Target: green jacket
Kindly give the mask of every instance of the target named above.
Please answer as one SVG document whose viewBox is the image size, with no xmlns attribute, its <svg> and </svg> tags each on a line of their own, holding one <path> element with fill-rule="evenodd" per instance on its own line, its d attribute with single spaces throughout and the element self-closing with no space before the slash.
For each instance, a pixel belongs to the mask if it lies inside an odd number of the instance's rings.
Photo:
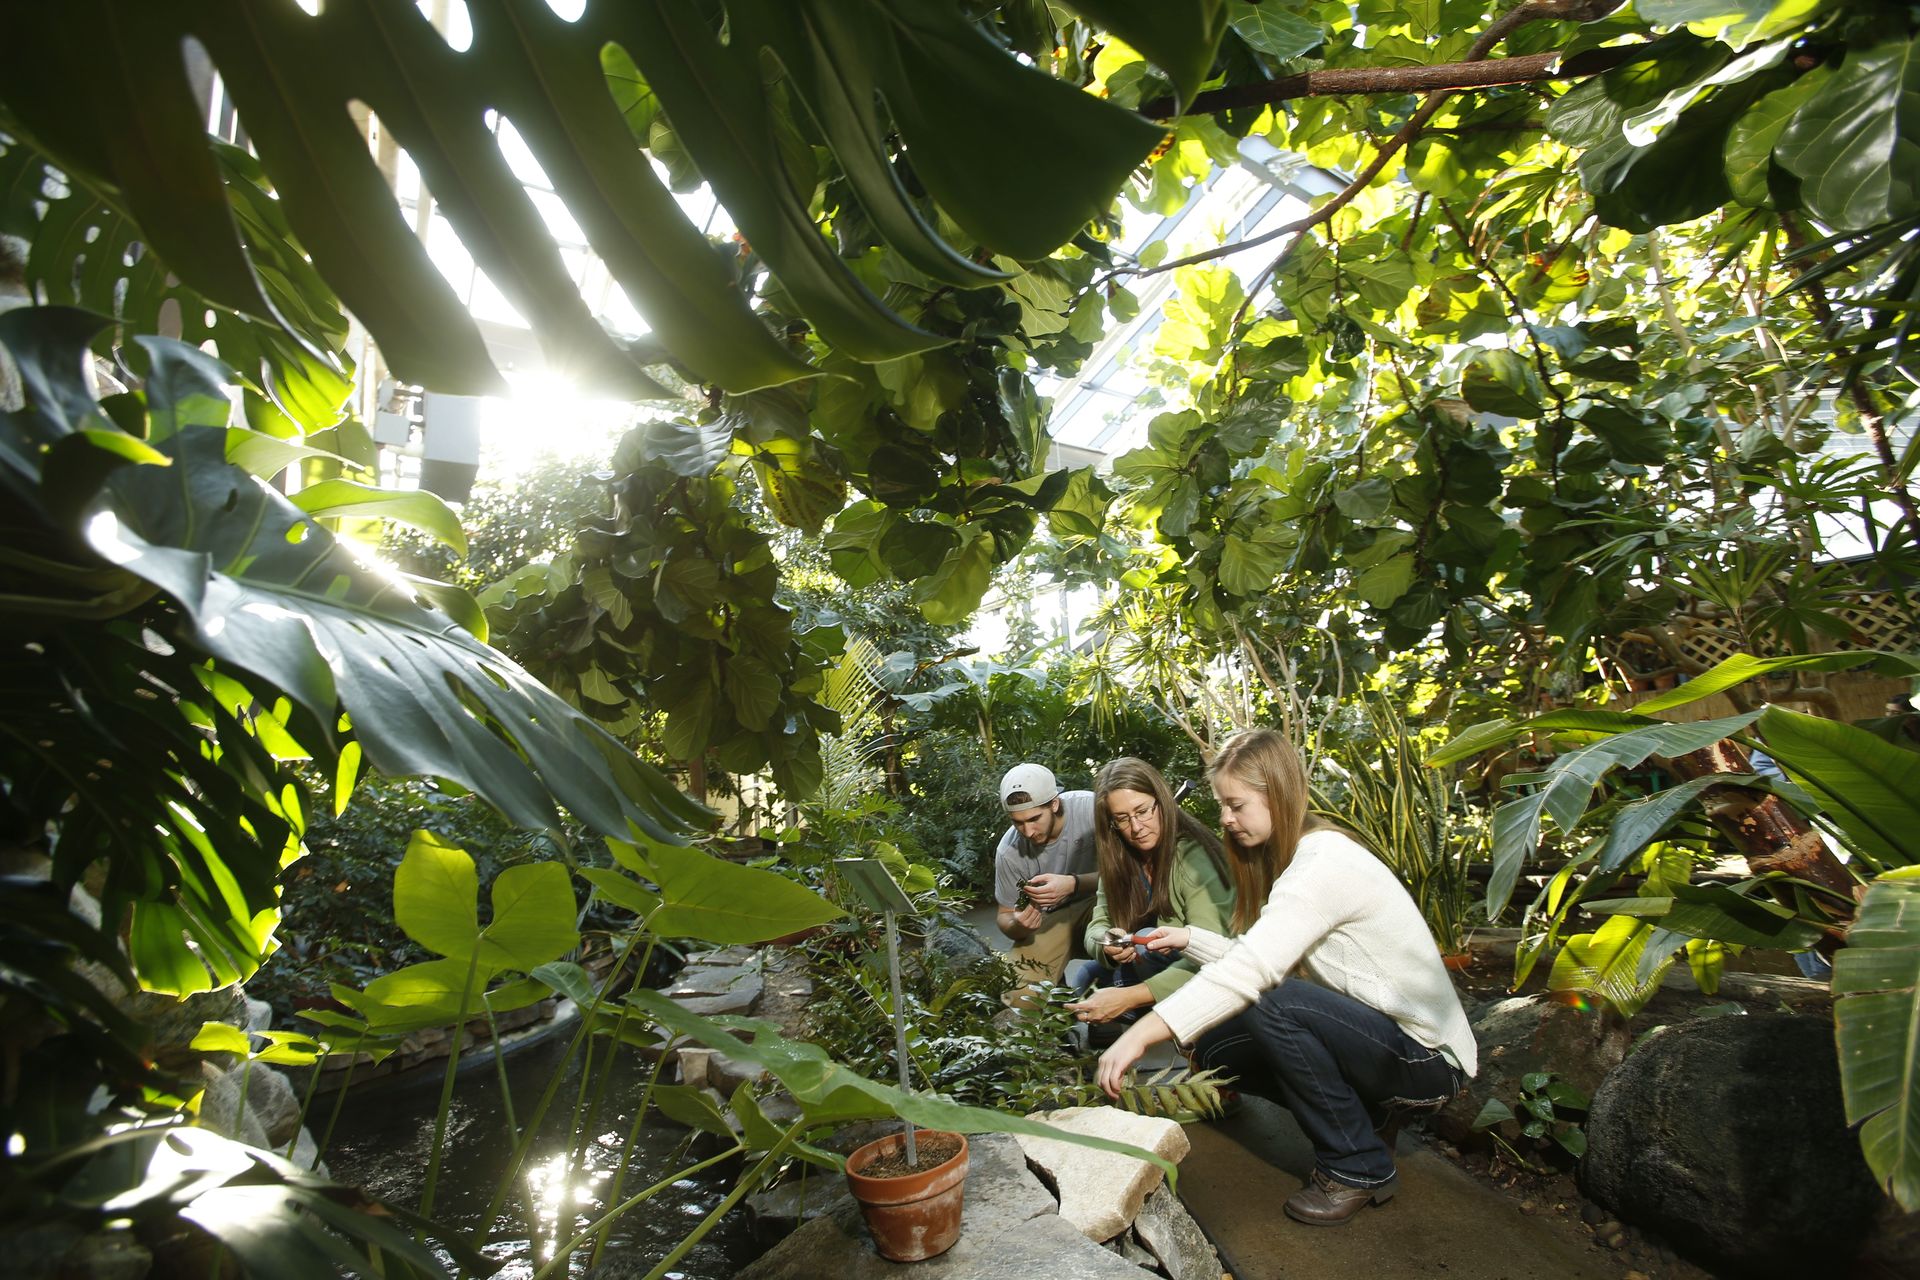
<svg viewBox="0 0 1920 1280">
<path fill-rule="evenodd" d="M 1193 840 L 1180 840 L 1170 868 L 1169 912 L 1157 922 L 1162 926 L 1199 927 L 1227 937 L 1233 932 L 1230 926 L 1234 905 L 1234 891 L 1205 849 Z M 1146 981 L 1144 985 L 1158 1003 L 1187 982 L 1200 967 L 1197 961 L 1184 957 Z M 1088 953 L 1104 965 L 1104 935 L 1111 924 L 1103 882 L 1083 938 Z"/>
</svg>

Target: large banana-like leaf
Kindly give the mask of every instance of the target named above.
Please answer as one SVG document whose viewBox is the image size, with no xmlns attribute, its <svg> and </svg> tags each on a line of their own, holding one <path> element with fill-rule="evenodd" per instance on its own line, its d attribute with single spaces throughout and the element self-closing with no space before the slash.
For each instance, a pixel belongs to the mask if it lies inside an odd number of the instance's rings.
<svg viewBox="0 0 1920 1280">
<path fill-rule="evenodd" d="M 1848 939 L 1850 944 L 1836 956 L 1832 984 L 1843 1096 L 1848 1124 L 1859 1125 L 1863 1154 L 1876 1177 L 1908 1213 L 1920 1209 L 1920 874 L 1908 869 L 1884 875 L 1869 889 Z"/>
<path fill-rule="evenodd" d="M 1836 825 L 1853 848 L 1878 868 L 1920 864 L 1920 756 L 1853 726 L 1769 706 L 1757 724 L 1769 752 L 1820 804 L 1823 815 Z"/>
<path fill-rule="evenodd" d="M 237 233 L 184 62 L 184 43 L 198 40 L 226 82 L 287 218 L 322 276 L 372 332 L 399 376 L 452 392 L 500 389 L 476 328 L 409 228 L 347 107 L 364 103 L 407 151 L 475 261 L 533 326 L 554 363 L 641 396 L 658 388 L 589 315 L 554 242 L 487 125 L 490 110 L 512 121 L 586 236 L 670 352 L 699 378 L 739 391 L 790 380 L 809 370 L 752 312 L 729 263 L 686 218 L 631 137 L 602 72 L 602 47 L 619 44 L 643 71 L 678 137 L 781 283 L 832 344 L 871 360 L 936 344 L 889 310 L 833 254 L 801 189 L 778 162 L 776 135 L 788 94 L 803 100 L 876 225 L 913 263 L 954 284 L 994 279 L 936 236 L 894 172 L 888 120 L 904 141 L 916 180 L 966 233 L 992 251 L 1027 259 L 1051 252 L 1103 208 L 1161 131 L 1018 60 L 943 0 L 818 0 L 781 7 L 747 0 L 589 0 L 577 20 L 561 20 L 543 0 L 470 0 L 471 46 L 456 52 L 413 6 L 378 0 L 332 0 L 311 17 L 289 1 L 154 5 L 143 0 L 75 0 L 57 5 L 10 5 L 0 17 L 0 99 L 61 169 L 127 209 L 162 262 L 211 302 L 251 316 L 282 319 Z M 1218 37 L 1218 0 L 1183 2 L 1206 20 L 1190 33 L 1155 0 L 1097 6 L 1190 87 Z M 1015 139 L 1050 158 L 1043 167 L 1009 161 Z M 767 85 L 769 58 L 791 81 Z M 73 86 L 92 85 L 76 108 Z"/>
<path fill-rule="evenodd" d="M 1615 767 L 1632 768 L 1654 755 L 1678 756 L 1710 745 L 1754 722 L 1759 711 L 1714 720 L 1676 724 L 1653 721 L 1611 735 L 1559 757 L 1545 773 L 1545 783 L 1537 791 L 1501 806 L 1494 815 L 1491 875 L 1486 900 L 1490 916 L 1505 908 L 1526 859 L 1532 855 L 1539 842 L 1543 816 L 1551 818 L 1562 833 L 1571 832 L 1584 815 L 1600 778 Z"/>
</svg>

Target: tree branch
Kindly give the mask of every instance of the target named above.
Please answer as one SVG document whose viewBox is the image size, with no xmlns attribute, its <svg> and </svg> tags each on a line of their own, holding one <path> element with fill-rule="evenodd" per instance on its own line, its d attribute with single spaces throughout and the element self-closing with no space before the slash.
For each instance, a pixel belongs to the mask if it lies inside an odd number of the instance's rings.
<svg viewBox="0 0 1920 1280">
<path fill-rule="evenodd" d="M 1325 223 L 1375 180 L 1394 156 L 1410 143 L 1446 101 L 1449 89 L 1435 89 L 1389 141 L 1379 149 L 1368 166 L 1332 198 L 1302 218 L 1248 239 L 1226 244 L 1150 268 L 1129 272 L 1118 267 L 1112 274 L 1153 275 L 1222 257 L 1290 235 L 1300 234 Z M 1514 30 L 1537 20 L 1564 20 L 1591 21 L 1617 8 L 1622 0 L 1526 0 L 1491 23 L 1470 49 L 1461 66 L 1486 61 L 1486 55 Z M 1261 283 L 1298 246 L 1295 242 L 1262 274 Z M 1249 301 L 1257 288 L 1248 290 Z"/>
<path fill-rule="evenodd" d="M 1560 50 L 1497 60 L 1481 59 L 1425 66 L 1324 68 L 1200 93 L 1180 111 L 1172 98 L 1155 99 L 1139 108 L 1141 114 L 1153 120 L 1208 114 L 1310 97 L 1440 92 L 1589 77 L 1646 55 L 1646 44 L 1591 49 L 1563 61 Z"/>
</svg>

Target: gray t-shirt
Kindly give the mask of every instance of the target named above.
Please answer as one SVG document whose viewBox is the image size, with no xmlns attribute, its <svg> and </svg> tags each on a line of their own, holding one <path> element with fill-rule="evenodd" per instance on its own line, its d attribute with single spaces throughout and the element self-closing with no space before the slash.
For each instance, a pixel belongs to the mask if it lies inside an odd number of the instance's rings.
<svg viewBox="0 0 1920 1280">
<path fill-rule="evenodd" d="M 1050 844 L 1036 847 L 1010 825 L 998 845 L 995 858 L 995 889 L 998 906 L 1014 909 L 1023 883 L 1042 873 L 1085 875 L 1098 869 L 1094 832 L 1094 794 L 1086 790 L 1061 792 L 1062 811 L 1060 832 Z"/>
</svg>

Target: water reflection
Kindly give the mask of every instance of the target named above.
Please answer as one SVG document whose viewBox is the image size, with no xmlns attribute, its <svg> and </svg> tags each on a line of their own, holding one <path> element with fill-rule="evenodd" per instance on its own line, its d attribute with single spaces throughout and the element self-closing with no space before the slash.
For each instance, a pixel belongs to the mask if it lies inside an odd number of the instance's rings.
<svg viewBox="0 0 1920 1280">
<path fill-rule="evenodd" d="M 633 1112 L 652 1066 L 631 1053 L 617 1063 L 597 1113 L 590 1096 L 581 1116 L 594 1115 L 591 1140 L 584 1143 L 576 1166 L 571 1136 L 578 1085 L 578 1063 L 559 1092 L 521 1176 L 520 1186 L 491 1224 L 484 1253 L 504 1263 L 501 1280 L 529 1280 L 556 1245 L 591 1224 L 610 1206 Z M 432 1148 L 433 1124 L 441 1077 L 431 1069 L 419 1078 L 355 1089 L 345 1107 L 326 1159 L 336 1177 L 409 1209 L 417 1206 Z M 432 1216 L 470 1231 L 479 1223 L 510 1160 L 513 1144 L 492 1063 L 461 1072 Z M 683 1179 L 625 1216 L 609 1236 L 601 1267 L 609 1273 L 643 1275 L 723 1199 L 738 1168 L 732 1161 Z M 624 1199 L 711 1153 L 710 1147 L 688 1155 L 691 1133 L 663 1120 L 652 1120 L 640 1132 L 618 1195 Z M 759 1253 L 741 1214 L 724 1219 L 671 1273 L 683 1280 L 727 1280 Z M 564 1036 L 511 1057 L 507 1067 L 516 1116 L 529 1116 L 567 1047 Z M 574 1256 L 569 1275 L 585 1276 L 590 1249 Z M 528 1240 L 529 1205 L 539 1243 L 540 1263 Z"/>
</svg>

